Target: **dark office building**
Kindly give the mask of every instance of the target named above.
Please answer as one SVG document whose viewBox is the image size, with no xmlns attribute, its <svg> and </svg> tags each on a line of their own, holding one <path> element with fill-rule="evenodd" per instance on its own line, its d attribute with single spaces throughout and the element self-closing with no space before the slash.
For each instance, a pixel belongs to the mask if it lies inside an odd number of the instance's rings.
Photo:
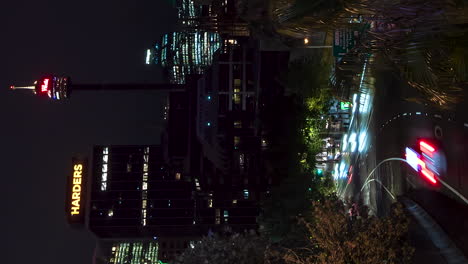
<svg viewBox="0 0 468 264">
<path fill-rule="evenodd" d="M 167 165 L 164 159 L 162 148 L 158 146 L 95 146 L 93 157 L 93 174 L 91 187 L 89 222 L 89 229 L 101 238 L 118 238 L 167 236 L 184 234 L 184 232 L 192 232 L 194 221 L 194 201 L 192 195 L 192 185 L 185 175 Z"/>
<path fill-rule="evenodd" d="M 270 77 L 282 70 L 275 62 L 288 62 L 288 52 L 272 52 L 264 53 L 259 51 L 257 43 L 253 41 L 240 41 L 234 45 L 229 46 L 226 52 L 219 52 L 214 64 L 202 77 L 198 82 L 197 89 L 196 134 L 201 146 L 202 156 L 199 177 L 201 191 L 205 196 L 197 200 L 197 216 L 201 221 L 216 225 L 227 226 L 234 231 L 239 231 L 256 228 L 259 211 L 259 200 L 262 194 L 272 182 L 263 171 L 262 150 L 266 147 L 266 143 L 262 136 L 262 126 L 259 118 L 262 94 L 277 93 L 281 89 L 279 83 L 275 83 Z"/>
</svg>

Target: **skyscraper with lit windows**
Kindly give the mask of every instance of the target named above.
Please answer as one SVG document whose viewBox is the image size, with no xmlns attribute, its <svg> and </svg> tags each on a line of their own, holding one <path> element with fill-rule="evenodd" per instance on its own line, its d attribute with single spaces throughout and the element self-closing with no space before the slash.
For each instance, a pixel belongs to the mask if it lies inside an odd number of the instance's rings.
<svg viewBox="0 0 468 264">
<path fill-rule="evenodd" d="M 120 238 L 168 236 L 193 232 L 195 206 L 190 179 L 178 171 L 171 169 L 164 160 L 162 148 L 158 146 L 95 146 L 93 157 L 93 173 L 90 196 L 89 215 L 89 229 L 100 238 Z"/>
<path fill-rule="evenodd" d="M 156 44 L 153 48 L 147 50 L 146 64 L 159 64 L 164 68 L 171 83 L 180 84 L 185 83 L 186 76 L 190 74 L 202 74 L 206 68 L 212 64 L 214 53 L 221 47 L 221 40 L 219 34 L 214 32 L 200 31 L 192 32 L 181 31 L 164 34 L 160 44 Z"/>
</svg>

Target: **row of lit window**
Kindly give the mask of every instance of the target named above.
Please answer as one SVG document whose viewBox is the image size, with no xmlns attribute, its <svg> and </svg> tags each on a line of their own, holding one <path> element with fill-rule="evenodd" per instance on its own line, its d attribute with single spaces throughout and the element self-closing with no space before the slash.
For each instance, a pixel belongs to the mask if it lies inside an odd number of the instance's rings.
<svg viewBox="0 0 468 264">
<path fill-rule="evenodd" d="M 102 151 L 102 157 L 101 176 L 101 191 L 106 191 L 107 189 L 108 170 L 109 170 L 108 166 L 109 158 L 109 149 L 108 147 L 104 147 Z"/>
<path fill-rule="evenodd" d="M 207 200 L 207 204 L 209 208 L 212 208 L 213 206 L 213 200 L 214 199 L 210 198 Z M 232 200 L 232 204 L 237 204 L 237 199 L 233 199 L 235 200 Z"/>
<path fill-rule="evenodd" d="M 220 213 L 220 209 L 216 209 L 215 214 L 215 224 L 219 224 L 221 223 L 220 219 L 221 221 Z M 229 218 L 229 214 L 228 210 L 223 210 L 223 213 L 224 223 L 227 223 Z"/>
<path fill-rule="evenodd" d="M 147 221 L 147 198 L 148 180 L 149 160 L 149 147 L 145 147 L 144 149 L 143 162 L 142 185 L 142 225 L 146 227 Z"/>
<path fill-rule="evenodd" d="M 110 259 L 111 264 L 130 264 L 153 263 L 157 263 L 158 259 L 158 243 L 149 243 L 148 245 L 144 245 L 140 242 L 135 243 L 124 243 L 114 244 L 112 248 L 112 256 Z"/>
</svg>

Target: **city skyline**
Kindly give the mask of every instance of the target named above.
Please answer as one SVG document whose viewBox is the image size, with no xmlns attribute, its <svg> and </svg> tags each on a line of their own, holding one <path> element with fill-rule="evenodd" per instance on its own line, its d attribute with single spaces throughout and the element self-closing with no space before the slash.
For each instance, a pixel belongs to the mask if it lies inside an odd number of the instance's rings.
<svg viewBox="0 0 468 264">
<path fill-rule="evenodd" d="M 7 227 L 5 239 L 2 244 L 6 254 L 4 259 L 6 263 L 67 263 L 74 264 L 91 263 L 96 241 L 91 234 L 70 229 L 65 220 L 64 204 L 66 176 L 69 172 L 72 153 L 90 153 L 93 143 L 111 144 L 117 142 L 125 144 L 159 143 L 164 100 L 159 92 L 117 92 L 74 95 L 70 102 L 60 103 L 43 100 L 29 94 L 13 93 L 7 89 L 1 89 L 0 94 L 1 121 L 5 124 L 0 135 L 4 139 L 2 159 L 4 166 L 1 197 L 3 210 L 2 226 Z M 51 1 L 44 3 L 27 1 L 7 3 L 2 18 L 8 21 L 2 31 L 11 41 L 2 42 L 0 49 L 4 59 L 0 86 L 6 88 L 12 84 L 27 84 L 32 78 L 51 73 L 76 75 L 75 81 L 100 83 L 145 82 L 157 83 L 162 81 L 161 70 L 149 69 L 142 64 L 142 51 L 166 32 L 171 31 L 178 13 L 167 2 L 151 1 L 132 3 L 124 1 L 87 1 L 74 4 L 65 4 L 61 1 Z M 24 248 L 27 244 L 34 245 L 24 256 Z"/>
</svg>

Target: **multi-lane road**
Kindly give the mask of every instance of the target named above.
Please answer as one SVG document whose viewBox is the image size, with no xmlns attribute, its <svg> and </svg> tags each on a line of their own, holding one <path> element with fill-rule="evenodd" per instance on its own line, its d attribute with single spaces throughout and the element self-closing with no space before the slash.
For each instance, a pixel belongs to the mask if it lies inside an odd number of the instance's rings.
<svg viewBox="0 0 468 264">
<path fill-rule="evenodd" d="M 417 202 L 442 228 L 453 240 L 462 251 L 468 254 L 468 205 L 462 199 L 468 196 L 468 106 L 463 102 L 451 110 L 444 110 L 428 105 L 417 103 L 406 99 L 422 96 L 418 92 L 404 84 L 399 78 L 390 72 L 373 70 L 372 75 L 375 79 L 375 83 L 367 68 L 364 75 L 360 94 L 356 94 L 354 98 L 353 118 L 348 132 L 343 140 L 343 158 L 336 170 L 336 177 L 339 184 L 339 193 L 344 199 L 360 199 L 369 206 L 373 214 L 386 215 L 391 203 L 400 196 L 408 197 Z M 449 188 L 439 184 L 432 184 L 404 162 L 396 160 L 383 163 L 375 172 L 369 181 L 363 186 L 370 172 L 382 161 L 389 158 L 405 158 L 405 147 L 411 147 L 417 150 L 420 139 L 429 141 L 444 158 L 437 160 L 440 180 L 444 181 Z M 455 194 L 454 190 L 461 195 Z"/>
</svg>

